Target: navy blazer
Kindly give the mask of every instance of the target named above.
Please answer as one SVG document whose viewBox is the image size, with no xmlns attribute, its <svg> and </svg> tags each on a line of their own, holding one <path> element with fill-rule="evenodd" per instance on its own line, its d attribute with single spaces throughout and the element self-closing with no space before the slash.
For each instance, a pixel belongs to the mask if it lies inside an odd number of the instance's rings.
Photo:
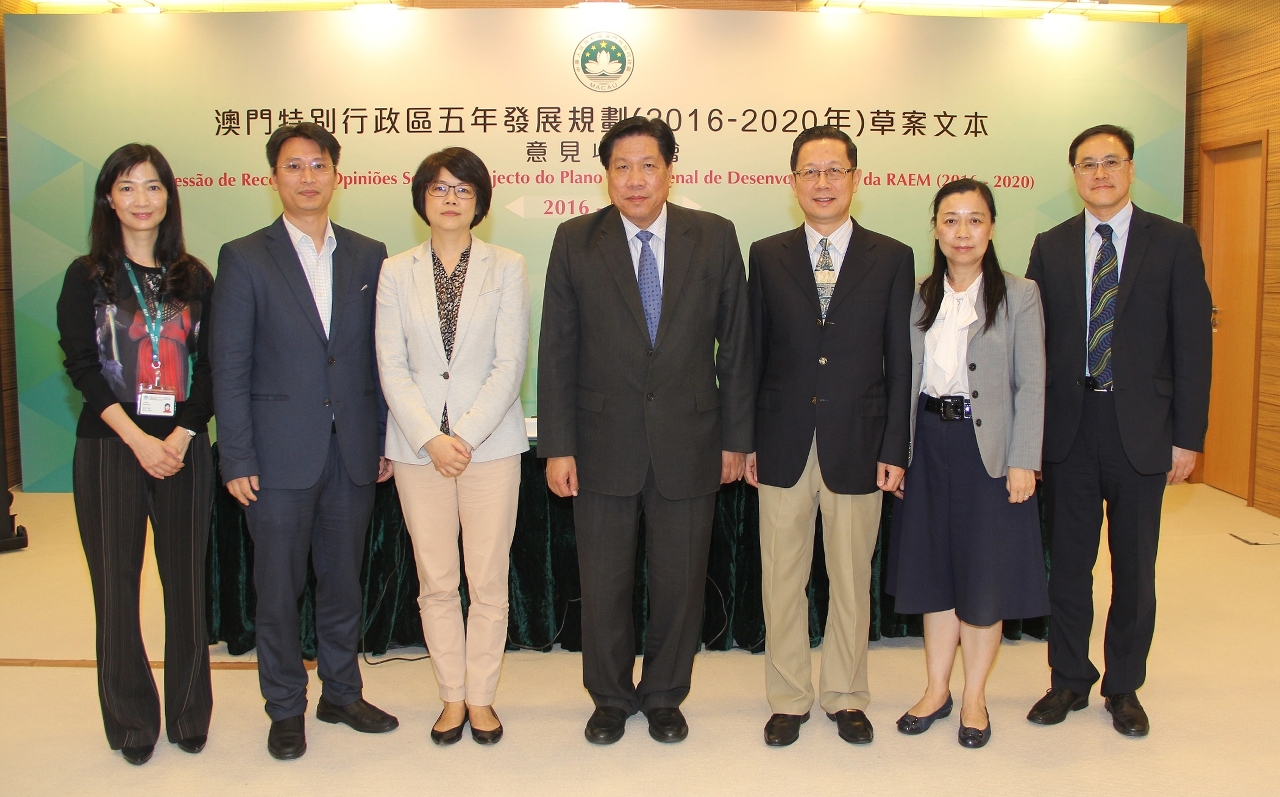
<svg viewBox="0 0 1280 797">
<path fill-rule="evenodd" d="M 377 375 L 374 340 L 375 298 L 381 264 L 388 257 L 385 245 L 334 224 L 333 278 L 330 335 L 326 337 L 308 281 L 281 217 L 273 225 L 222 246 L 214 292 L 211 356 L 222 480 L 258 475 L 262 489 L 303 489 L 313 486 L 323 474 L 334 424 L 346 472 L 358 486 L 376 481 L 386 415 Z"/>
</svg>

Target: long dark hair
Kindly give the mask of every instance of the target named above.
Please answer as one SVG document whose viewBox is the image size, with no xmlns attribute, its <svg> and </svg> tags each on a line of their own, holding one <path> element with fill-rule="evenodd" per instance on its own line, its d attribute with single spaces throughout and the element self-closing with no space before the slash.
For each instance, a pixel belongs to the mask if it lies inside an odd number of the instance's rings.
<svg viewBox="0 0 1280 797">
<path fill-rule="evenodd" d="M 925 307 L 916 326 L 923 331 L 930 329 L 938 315 L 945 292 L 944 287 L 948 265 L 939 243 L 935 238 L 933 271 L 920 285 L 920 294 Z M 1006 297 L 1006 283 L 995 250 L 994 243 L 989 241 L 982 263 L 983 294 L 986 316 L 983 330 L 989 329 L 994 323 L 999 309 Z M 993 225 L 996 217 L 996 210 L 993 196 L 987 184 L 970 178 L 962 178 L 944 184 L 938 191 L 932 203 L 932 223 L 935 227 L 940 204 L 946 197 L 957 194 L 977 192 L 986 203 Z"/>
<path fill-rule="evenodd" d="M 212 275 L 202 262 L 186 251 L 177 186 L 172 169 L 160 151 L 152 145 L 132 143 L 119 148 L 108 157 L 99 174 L 94 191 L 94 203 L 89 235 L 88 278 L 101 277 L 109 299 L 116 301 L 116 278 L 125 258 L 122 230 L 119 219 L 110 202 L 113 186 L 118 179 L 140 164 L 151 163 L 167 193 L 166 214 L 160 224 L 153 254 L 157 266 L 167 269 L 162 292 L 183 301 L 189 300 L 204 291 L 212 281 Z"/>
</svg>

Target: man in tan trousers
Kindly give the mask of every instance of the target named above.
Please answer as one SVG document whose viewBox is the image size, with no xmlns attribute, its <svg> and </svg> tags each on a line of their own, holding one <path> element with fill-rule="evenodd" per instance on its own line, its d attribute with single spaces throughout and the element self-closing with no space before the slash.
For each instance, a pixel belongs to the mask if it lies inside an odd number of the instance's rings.
<svg viewBox="0 0 1280 797">
<path fill-rule="evenodd" d="M 855 144 L 838 127 L 820 126 L 803 131 L 794 141 L 791 157 L 794 193 L 806 220 L 801 227 L 758 241 L 751 246 L 749 288 L 758 383 L 755 428 L 756 452 L 748 455 L 746 479 L 759 488 L 763 602 L 766 627 L 766 687 L 772 714 L 764 730 L 766 744 L 780 746 L 794 743 L 815 699 L 809 653 L 807 586 L 813 554 L 816 514 L 821 508 L 827 568 L 831 584 L 818 701 L 846 743 L 871 743 L 874 731 L 863 710 L 870 701 L 866 664 L 870 608 L 871 561 L 877 537 L 883 494 L 900 486 L 908 456 L 910 397 L 909 315 L 914 283 L 913 255 L 907 245 L 861 227 L 848 213 L 861 177 Z"/>
</svg>

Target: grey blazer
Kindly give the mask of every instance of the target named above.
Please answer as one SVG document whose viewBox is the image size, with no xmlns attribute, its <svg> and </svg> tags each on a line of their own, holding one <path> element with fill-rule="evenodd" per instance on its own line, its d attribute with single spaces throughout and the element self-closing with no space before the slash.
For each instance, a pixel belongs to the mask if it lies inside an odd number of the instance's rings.
<svg viewBox="0 0 1280 797">
<path fill-rule="evenodd" d="M 446 361 L 441 333 L 429 241 L 384 261 L 377 291 L 376 342 L 378 369 L 389 409 L 385 449 L 387 459 L 412 464 L 427 464 L 431 461 L 423 446 L 439 433 L 442 410 L 448 404 L 451 431 L 474 447 L 472 462 L 490 461 L 521 453 L 529 448 L 519 396 L 528 352 L 530 311 L 528 281 L 523 255 L 474 238 L 464 283 L 452 358 Z"/>
<path fill-rule="evenodd" d="M 983 332 L 986 309 L 981 292 L 975 306 L 979 320 L 969 327 L 967 366 L 975 433 L 984 465 L 992 479 L 1005 476 L 1009 467 L 1040 471 L 1042 445 L 1046 374 L 1043 319 L 1038 287 L 1033 281 L 1004 272 L 1007 289 L 1006 299 L 991 328 Z M 912 392 L 911 428 L 913 442 L 918 397 L 923 387 L 925 334 L 916 324 L 924 309 L 918 281 L 911 312 Z"/>
</svg>

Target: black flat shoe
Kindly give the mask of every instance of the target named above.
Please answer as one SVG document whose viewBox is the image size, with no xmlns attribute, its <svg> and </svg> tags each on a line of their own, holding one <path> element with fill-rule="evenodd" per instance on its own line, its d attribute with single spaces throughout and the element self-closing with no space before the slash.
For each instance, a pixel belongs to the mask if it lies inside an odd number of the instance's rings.
<svg viewBox="0 0 1280 797">
<path fill-rule="evenodd" d="M 800 725 L 808 721 L 811 713 L 807 712 L 803 715 L 773 714 L 765 725 L 764 734 L 766 744 L 770 746 L 787 746 L 798 740 Z"/>
<path fill-rule="evenodd" d="M 873 727 L 863 711 L 856 709 L 852 710 L 844 710 L 827 714 L 828 718 L 836 723 L 839 737 L 850 744 L 868 744 L 872 742 L 874 735 Z"/>
<path fill-rule="evenodd" d="M 155 744 L 129 747 L 122 747 L 120 751 L 125 760 L 134 765 L 141 766 L 151 759 L 153 755 Z"/>
<path fill-rule="evenodd" d="M 984 729 L 979 729 L 966 726 L 961 722 L 958 733 L 958 742 L 961 746 L 972 749 L 980 748 L 986 745 L 991 736 L 991 724 L 988 712 L 987 715 L 987 725 Z"/>
<path fill-rule="evenodd" d="M 585 727 L 584 733 L 587 740 L 594 744 L 605 745 L 617 742 L 624 734 L 628 714 L 624 709 L 608 706 L 597 706 Z"/>
<path fill-rule="evenodd" d="M 1149 732 L 1149 720 L 1135 693 L 1130 692 L 1104 697 L 1104 704 L 1107 710 L 1113 717 L 1113 726 L 1118 733 L 1130 737 L 1146 737 Z"/>
<path fill-rule="evenodd" d="M 331 724 L 342 723 L 362 733 L 382 733 L 391 731 L 398 727 L 398 719 L 374 706 L 361 698 L 347 705 L 339 706 L 332 704 L 323 697 L 318 700 L 316 718 Z"/>
<path fill-rule="evenodd" d="M 463 720 L 455 727 L 441 731 L 437 731 L 433 726 L 430 732 L 430 737 L 433 742 L 438 745 L 450 745 L 459 741 L 462 737 L 463 729 L 467 723 L 467 716 L 464 710 Z"/>
<path fill-rule="evenodd" d="M 268 739 L 268 750 L 271 755 L 278 760 L 291 760 L 299 758 L 306 752 L 307 747 L 305 735 L 305 715 L 297 715 L 280 720 L 273 721 L 270 728 Z"/>
<path fill-rule="evenodd" d="M 662 707 L 649 710 L 646 714 L 648 721 L 650 736 L 656 741 L 664 743 L 676 743 L 682 741 L 687 737 L 689 729 L 681 710 L 677 707 Z"/>
<path fill-rule="evenodd" d="M 193 754 L 198 754 L 203 750 L 207 742 L 207 735 L 198 735 L 179 740 L 176 745 L 186 753 Z"/>
<path fill-rule="evenodd" d="M 926 732 L 934 721 L 949 716 L 953 707 L 952 697 L 949 693 L 947 698 L 942 707 L 927 716 L 918 717 L 906 712 L 897 722 L 897 729 L 902 733 L 908 735 L 917 735 Z"/>
<path fill-rule="evenodd" d="M 1053 687 L 1035 704 L 1027 715 L 1027 719 L 1034 724 L 1045 725 L 1053 725 L 1063 722 L 1070 712 L 1085 709 L 1088 705 L 1088 695 L 1083 695 L 1068 689 Z"/>
<path fill-rule="evenodd" d="M 471 728 L 471 734 L 474 741 L 483 745 L 491 745 L 495 744 L 502 738 L 503 732 L 503 727 L 499 719 L 499 724 L 496 729 L 486 730 L 479 730 L 472 723 Z M 490 711 L 494 713 L 494 718 L 498 719 L 495 711 L 490 706 Z"/>
</svg>

